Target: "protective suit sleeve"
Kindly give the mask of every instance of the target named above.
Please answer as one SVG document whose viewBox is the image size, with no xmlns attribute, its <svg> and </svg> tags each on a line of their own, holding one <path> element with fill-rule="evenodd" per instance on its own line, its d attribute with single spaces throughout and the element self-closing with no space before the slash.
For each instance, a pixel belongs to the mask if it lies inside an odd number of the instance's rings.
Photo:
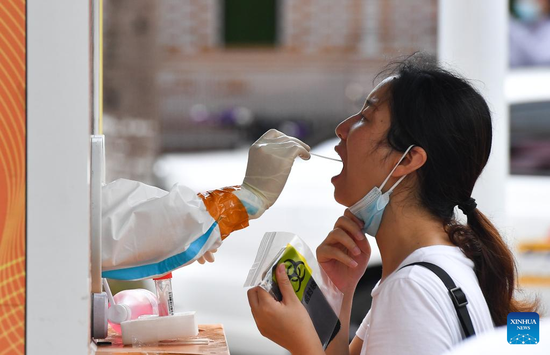
<svg viewBox="0 0 550 355">
<path fill-rule="evenodd" d="M 231 220 L 240 220 L 227 211 L 234 202 L 231 198 L 227 199 L 222 198 L 218 201 L 225 207 L 218 209 L 223 212 L 213 218 L 202 199 L 193 190 L 181 185 L 175 185 L 170 192 L 135 181 L 120 179 L 106 185 L 102 189 L 102 255 L 103 277 L 127 280 L 134 280 L 158 276 L 191 263 L 209 250 L 218 248 L 223 243 L 217 218 L 224 223 L 223 232 L 227 233 L 231 228 L 227 222 Z"/>
</svg>

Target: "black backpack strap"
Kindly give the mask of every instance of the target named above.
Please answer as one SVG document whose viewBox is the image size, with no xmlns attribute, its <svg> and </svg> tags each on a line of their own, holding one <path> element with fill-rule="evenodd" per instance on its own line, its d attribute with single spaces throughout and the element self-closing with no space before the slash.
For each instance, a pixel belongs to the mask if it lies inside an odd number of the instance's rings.
<svg viewBox="0 0 550 355">
<path fill-rule="evenodd" d="M 430 270 L 440 278 L 445 285 L 449 292 L 450 297 L 457 313 L 460 322 L 466 338 L 476 334 L 468 311 L 466 306 L 468 302 L 465 294 L 460 287 L 457 287 L 451 277 L 440 267 L 434 264 L 426 262 L 416 262 L 403 266 L 402 268 L 415 265 L 420 265 Z"/>
</svg>

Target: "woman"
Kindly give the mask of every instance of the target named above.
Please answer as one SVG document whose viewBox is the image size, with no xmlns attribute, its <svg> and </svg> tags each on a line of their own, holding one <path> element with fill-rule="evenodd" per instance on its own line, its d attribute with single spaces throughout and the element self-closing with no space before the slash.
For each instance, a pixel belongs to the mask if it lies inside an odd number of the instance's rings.
<svg viewBox="0 0 550 355">
<path fill-rule="evenodd" d="M 514 300 L 515 270 L 513 256 L 496 229 L 478 209 L 471 195 L 476 181 L 487 162 L 491 149 L 492 131 L 490 111 L 484 99 L 467 81 L 443 69 L 424 57 L 415 55 L 396 65 L 391 74 L 370 93 L 362 110 L 340 123 L 335 132 L 341 140 L 335 149 L 343 161 L 343 171 L 332 179 L 336 201 L 350 208 L 337 221 L 334 228 L 317 250 L 317 258 L 322 268 L 345 295 L 340 317 L 342 328 L 326 350 L 326 354 L 440 354 L 462 340 L 465 334 L 447 288 L 435 273 L 421 265 L 405 266 L 417 262 L 428 262 L 442 267 L 468 298 L 466 308 L 475 332 L 480 333 L 506 323 L 508 312 L 534 310 L 534 305 Z M 249 290 L 249 300 L 255 320 L 261 333 L 295 354 L 324 354 L 323 350 L 307 313 L 292 292 L 283 268 L 276 271 L 283 297 L 282 303 L 277 302 L 262 289 L 256 288 Z M 372 293 L 372 306 L 352 342 L 348 345 L 349 324 L 353 294 L 359 280 L 365 271 L 370 255 L 370 247 L 363 230 L 374 236 L 381 252 L 383 269 L 381 280 Z M 464 226 L 457 221 L 454 212 L 456 205 L 466 214 L 467 222 Z M 364 203 L 375 195 L 375 204 Z M 376 195 L 377 187 L 384 192 L 382 196 Z"/>
</svg>

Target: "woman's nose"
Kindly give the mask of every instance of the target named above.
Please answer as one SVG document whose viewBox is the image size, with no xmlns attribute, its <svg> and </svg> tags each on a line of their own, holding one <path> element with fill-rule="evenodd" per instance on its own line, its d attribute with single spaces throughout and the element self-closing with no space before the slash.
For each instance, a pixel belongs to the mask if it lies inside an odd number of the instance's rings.
<svg viewBox="0 0 550 355">
<path fill-rule="evenodd" d="M 336 135 L 340 138 L 340 139 L 345 140 L 349 131 L 352 120 L 354 116 L 352 116 L 339 123 L 335 130 Z"/>
</svg>

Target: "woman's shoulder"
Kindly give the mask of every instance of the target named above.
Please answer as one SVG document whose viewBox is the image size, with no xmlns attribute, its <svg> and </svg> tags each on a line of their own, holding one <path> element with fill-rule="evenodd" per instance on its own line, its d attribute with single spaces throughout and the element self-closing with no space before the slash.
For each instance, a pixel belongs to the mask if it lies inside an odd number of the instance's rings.
<svg viewBox="0 0 550 355">
<path fill-rule="evenodd" d="M 455 284 L 468 290 L 474 289 L 476 293 L 479 287 L 473 267 L 473 262 L 465 256 L 458 247 L 438 245 L 418 249 L 406 258 L 397 269 L 383 282 L 379 286 L 378 294 L 386 289 L 391 292 L 398 292 L 402 289 L 419 288 L 423 293 L 439 303 L 439 302 L 448 298 L 448 291 L 441 279 L 432 270 L 420 265 L 410 265 L 419 262 L 427 262 L 438 266 L 444 270 L 453 280 Z"/>
<path fill-rule="evenodd" d="M 373 336 L 368 336 L 371 342 L 376 336 L 390 332 L 402 334 L 399 344 L 406 348 L 410 348 L 428 344 L 432 352 L 442 352 L 462 340 L 461 326 L 447 289 L 439 277 L 430 270 L 422 266 L 404 266 L 412 263 L 422 261 L 433 263 L 441 267 L 451 275 L 457 285 L 462 286 L 463 280 L 468 284 L 464 289 L 468 289 L 468 294 L 473 294 L 473 305 L 476 310 L 472 316 L 476 329 L 484 329 L 484 323 L 478 320 L 480 312 L 476 309 L 486 308 L 476 279 L 475 274 L 460 250 L 452 247 L 437 246 L 423 248 L 407 257 L 399 268 L 382 282 L 377 287 L 373 292 L 373 304 L 371 308 L 371 323 L 373 327 Z"/>
<path fill-rule="evenodd" d="M 434 245 L 417 249 L 406 258 L 399 266 L 394 274 L 397 277 L 412 277 L 420 275 L 435 274 L 426 267 L 419 265 L 414 265 L 414 263 L 425 262 L 439 266 L 451 276 L 458 276 L 464 273 L 475 278 L 474 267 L 473 261 L 466 256 L 459 247 L 455 246 L 441 245 Z"/>
<path fill-rule="evenodd" d="M 451 278 L 457 287 L 461 288 L 466 295 L 468 302 L 468 309 L 472 314 L 474 324 L 478 330 L 492 328 L 492 322 L 488 307 L 482 292 L 476 275 L 473 268 L 473 262 L 465 256 L 458 247 L 440 246 L 433 246 L 419 249 L 405 259 L 398 269 L 379 285 L 377 292 L 380 299 L 386 299 L 394 305 L 399 304 L 406 308 L 410 307 L 411 303 L 417 303 L 414 307 L 425 311 L 443 314 L 451 322 L 453 327 L 460 333 L 460 328 L 454 307 L 447 288 L 443 282 L 433 271 L 421 265 L 405 266 L 415 262 L 428 262 L 436 265 L 443 269 Z"/>
<path fill-rule="evenodd" d="M 445 271 L 457 285 L 469 288 L 478 286 L 477 276 L 475 274 L 473 261 L 466 257 L 462 251 L 456 246 L 436 245 L 417 249 L 403 261 L 394 274 L 395 279 L 409 279 L 426 287 L 429 286 L 437 291 L 447 294 L 447 290 L 440 278 L 431 270 L 424 266 L 413 264 L 419 262 L 425 262 L 436 265 Z"/>
</svg>

